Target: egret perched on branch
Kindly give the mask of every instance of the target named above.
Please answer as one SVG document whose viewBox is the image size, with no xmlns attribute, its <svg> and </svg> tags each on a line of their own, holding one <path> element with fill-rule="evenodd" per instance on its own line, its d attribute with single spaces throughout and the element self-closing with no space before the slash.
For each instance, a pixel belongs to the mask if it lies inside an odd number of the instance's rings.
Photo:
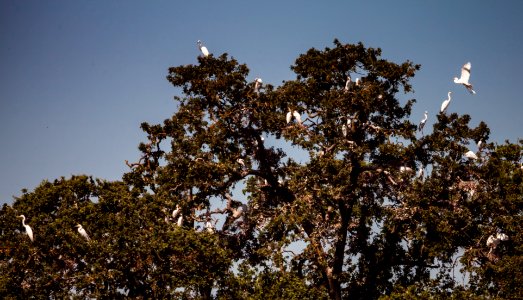
<svg viewBox="0 0 523 300">
<path fill-rule="evenodd" d="M 478 158 L 476 154 L 472 151 L 469 151 L 465 153 L 465 157 L 469 158 L 470 159 L 477 160 Z"/>
<path fill-rule="evenodd" d="M 29 237 L 32 242 L 34 241 L 34 237 L 32 228 L 29 225 L 25 224 L 25 216 L 23 215 L 17 216 L 21 218 L 22 218 L 22 225 L 25 227 L 26 233 Z"/>
<path fill-rule="evenodd" d="M 172 214 L 172 218 L 175 219 L 178 215 L 180 213 L 181 209 L 179 205 L 176 205 L 176 209 L 174 210 L 173 210 Z"/>
<path fill-rule="evenodd" d="M 210 233 L 214 233 L 215 229 L 214 230 L 214 226 L 211 221 L 207 221 L 205 224 L 205 226 L 206 230 Z"/>
<path fill-rule="evenodd" d="M 302 123 L 301 116 L 298 112 L 299 111 L 294 110 L 292 114 L 298 123 L 300 124 Z"/>
<path fill-rule="evenodd" d="M 83 228 L 81 224 L 77 224 L 75 227 L 79 228 L 77 229 L 78 233 L 82 236 L 88 241 L 90 241 L 91 240 L 84 228 Z"/>
<path fill-rule="evenodd" d="M 352 81 L 351 82 L 351 77 L 349 76 L 347 76 L 347 78 L 344 89 L 346 92 L 349 91 L 350 86 Z"/>
<path fill-rule="evenodd" d="M 461 84 L 466 87 L 466 88 L 471 94 L 475 94 L 476 93 L 473 89 L 473 85 L 469 83 L 470 75 L 471 64 L 472 63 L 468 62 L 461 68 L 461 77 L 459 78 L 455 77 L 453 81 L 457 84 Z"/>
<path fill-rule="evenodd" d="M 289 112 L 286 115 L 286 122 L 289 123 L 292 119 L 293 116 L 300 125 L 301 123 L 301 115 L 296 110 L 292 111 L 289 108 Z"/>
<path fill-rule="evenodd" d="M 424 114 L 424 116 L 422 120 L 420 121 L 419 128 L 418 130 L 422 132 L 423 134 L 423 129 L 426 122 L 428 118 L 428 111 L 425 111 Z"/>
<path fill-rule="evenodd" d="M 181 227 L 183 223 L 183 214 L 180 214 L 180 215 L 177 221 L 177 226 Z"/>
<path fill-rule="evenodd" d="M 255 81 L 254 92 L 259 95 L 259 89 L 261 86 L 262 82 L 263 82 L 261 78 L 255 78 Z"/>
<path fill-rule="evenodd" d="M 208 49 L 204 46 L 200 40 L 199 41 L 198 39 L 197 44 L 200 50 L 205 57 L 208 57 L 210 53 L 209 53 Z"/>
<path fill-rule="evenodd" d="M 442 113 L 446 113 L 445 112 L 447 108 L 450 103 L 451 99 L 451 95 L 452 93 L 450 90 L 448 93 L 448 98 L 444 100 L 441 106 L 440 112 Z"/>
</svg>

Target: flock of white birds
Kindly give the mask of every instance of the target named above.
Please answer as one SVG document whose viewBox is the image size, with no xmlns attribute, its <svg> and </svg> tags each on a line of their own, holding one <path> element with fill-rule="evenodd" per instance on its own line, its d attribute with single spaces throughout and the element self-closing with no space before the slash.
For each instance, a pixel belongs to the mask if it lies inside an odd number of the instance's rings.
<svg viewBox="0 0 523 300">
<path fill-rule="evenodd" d="M 460 78 L 454 77 L 454 83 L 463 85 L 471 94 L 476 94 L 470 81 L 471 63 L 467 62 L 461 69 L 461 74 Z M 487 245 L 490 249 L 489 253 L 498 246 L 501 241 L 507 241 L 509 238 L 505 233 L 498 233 L 495 235 L 490 235 L 487 240 Z M 290 123 L 293 117 L 299 125 L 302 122 L 300 113 L 298 111 L 289 109 L 289 111 L 286 115 L 286 122 Z M 177 226 L 182 226 L 183 220 L 183 216 L 181 213 L 181 208 L 177 205 L 176 209 L 172 213 L 172 218 L 177 220 Z M 34 236 L 32 228 L 29 225 L 25 224 L 25 216 L 23 215 L 18 216 L 22 219 L 22 224 L 25 228 L 26 233 L 32 242 L 34 241 Z M 445 99 L 441 105 L 440 113 L 445 113 L 450 103 L 452 91 L 449 91 L 447 99 Z M 199 49 L 204 56 L 207 57 L 211 54 L 205 45 L 198 39 L 197 44 Z M 83 228 L 81 224 L 76 225 L 78 233 L 88 241 L 91 240 L 85 229 Z M 425 111 L 423 117 L 417 129 L 423 134 L 423 130 L 428 118 L 428 111 Z M 255 93 L 258 94 L 262 83 L 262 79 L 256 77 L 254 88 Z M 478 160 L 477 156 L 473 151 L 469 151 L 464 154 L 468 159 Z M 214 232 L 214 227 L 211 221 L 207 221 L 205 225 L 207 231 Z M 347 91 L 352 83 L 349 76 L 344 89 Z M 401 167 L 400 171 L 405 172 L 413 170 L 407 167 Z M 238 163 L 244 167 L 244 161 L 239 158 Z M 355 85 L 360 85 L 359 77 L 355 82 Z M 478 143 L 478 148 L 482 145 L 480 140 Z M 341 130 L 346 132 L 346 128 Z M 241 213 L 239 209 L 237 213 Z"/>
</svg>

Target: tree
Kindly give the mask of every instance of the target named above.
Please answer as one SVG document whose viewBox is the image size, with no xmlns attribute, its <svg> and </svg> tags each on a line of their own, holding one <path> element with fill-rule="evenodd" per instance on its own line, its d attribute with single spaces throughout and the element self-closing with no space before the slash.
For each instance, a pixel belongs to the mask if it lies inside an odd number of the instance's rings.
<svg viewBox="0 0 523 300">
<path fill-rule="evenodd" d="M 10 206 L 4 205 L 0 215 L 4 250 L 1 259 L 0 294 L 5 297 L 44 295 L 56 298 L 66 297 L 244 299 L 274 298 L 307 299 L 343 299 L 474 297 L 521 297 L 521 244 L 522 180 L 521 157 L 523 143 L 487 144 L 490 132 L 483 122 L 471 129 L 469 115 L 439 113 L 430 135 L 417 134 L 418 127 L 408 119 L 416 100 L 405 100 L 402 93 L 413 92 L 409 81 L 420 67 L 408 61 L 399 65 L 381 58 L 381 50 L 334 41 L 334 48 L 312 49 L 299 57 L 291 68 L 298 76 L 276 88 L 266 83 L 255 89 L 255 82 L 247 80 L 249 69 L 227 55 L 198 57 L 198 64 L 170 68 L 167 79 L 183 92 L 177 111 L 160 125 L 141 124 L 148 141 L 139 145 L 142 154 L 120 181 L 112 182 L 80 176 L 43 183 L 33 192 L 25 192 Z M 18 214 L 25 214 L 36 235 L 34 244 L 24 237 Z M 464 157 L 470 145 L 482 140 L 477 161 Z M 75 224 L 82 224 L 92 238 L 89 242 L 75 231 Z M 504 232 L 510 239 L 487 245 L 487 239 Z M 462 274 L 469 275 L 466 281 L 460 280 Z"/>
</svg>

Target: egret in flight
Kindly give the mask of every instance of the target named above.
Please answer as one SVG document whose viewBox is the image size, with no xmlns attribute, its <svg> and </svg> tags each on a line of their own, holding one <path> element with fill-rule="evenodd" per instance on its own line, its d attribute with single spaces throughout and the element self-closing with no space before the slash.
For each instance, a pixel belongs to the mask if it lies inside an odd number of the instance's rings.
<svg viewBox="0 0 523 300">
<path fill-rule="evenodd" d="M 32 242 L 34 241 L 34 237 L 32 228 L 29 225 L 25 224 L 25 216 L 23 215 L 17 216 L 21 218 L 22 218 L 22 224 L 25 228 L 27 234 Z"/>
<path fill-rule="evenodd" d="M 84 228 L 83 228 L 81 224 L 77 224 L 75 227 L 79 228 L 77 229 L 78 233 L 82 236 L 88 241 L 90 241 L 91 240 Z"/>
<path fill-rule="evenodd" d="M 199 41 L 198 39 L 197 44 L 200 50 L 205 57 L 208 57 L 210 53 L 209 53 L 208 49 L 204 46 L 200 40 Z"/>
<path fill-rule="evenodd" d="M 457 84 L 461 84 L 466 87 L 467 90 L 472 94 L 476 94 L 476 93 L 473 89 L 473 85 L 469 83 L 470 75 L 471 64 L 472 63 L 468 62 L 461 68 L 461 77 L 459 78 L 455 77 L 453 81 Z"/>
<path fill-rule="evenodd" d="M 420 121 L 419 128 L 418 130 L 422 132 L 423 134 L 423 129 L 426 122 L 428 118 L 428 111 L 425 111 L 424 114 L 424 116 L 422 120 Z"/>
<path fill-rule="evenodd" d="M 453 92 L 449 91 L 448 94 L 448 98 L 444 100 L 441 106 L 440 112 L 443 113 L 445 112 L 447 108 L 450 103 L 451 99 L 451 93 Z"/>
</svg>

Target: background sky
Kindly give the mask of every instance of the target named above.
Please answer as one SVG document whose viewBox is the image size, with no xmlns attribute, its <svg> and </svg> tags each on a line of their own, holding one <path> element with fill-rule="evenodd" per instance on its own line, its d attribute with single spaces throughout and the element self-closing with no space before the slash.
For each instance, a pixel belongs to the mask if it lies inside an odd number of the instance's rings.
<svg viewBox="0 0 523 300">
<path fill-rule="evenodd" d="M 167 69 L 172 66 L 196 63 L 199 52 L 195 42 L 200 38 L 213 54 L 218 55 L 225 52 L 249 66 L 251 79 L 258 77 L 276 86 L 295 77 L 289 67 L 299 55 L 312 47 L 320 49 L 332 46 L 336 37 L 343 43 L 363 42 L 366 47 L 381 47 L 383 57 L 398 63 L 410 60 L 423 66 L 412 82 L 415 92 L 407 97 L 417 99 L 411 119 L 418 123 L 426 109 L 430 112 L 426 130 L 430 131 L 441 103 L 452 89 L 453 97 L 448 112 L 469 113 L 473 126 L 484 120 L 491 129 L 491 141 L 501 143 L 508 139 L 513 142 L 523 136 L 523 102 L 520 96 L 523 40 L 523 1 L 364 1 L 246 1 L 234 0 L 212 1 L 34 1 L 0 0 L 0 203 L 11 203 L 23 188 L 33 189 L 43 180 L 82 174 L 117 181 L 128 169 L 124 160 L 135 162 L 139 157 L 138 144 L 147 138 L 138 126 L 143 122 L 160 123 L 177 109 L 172 97 L 178 93 L 166 80 Z M 466 61 L 472 62 L 471 81 L 478 94 L 473 96 L 452 81 Z"/>
</svg>

